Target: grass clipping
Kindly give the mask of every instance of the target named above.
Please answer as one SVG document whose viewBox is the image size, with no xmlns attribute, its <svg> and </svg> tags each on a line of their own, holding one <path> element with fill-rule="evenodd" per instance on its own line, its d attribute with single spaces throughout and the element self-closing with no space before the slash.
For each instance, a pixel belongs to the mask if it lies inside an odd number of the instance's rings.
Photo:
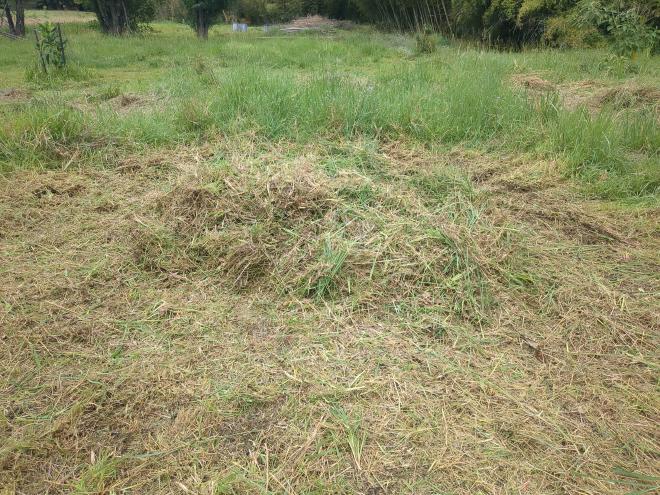
<svg viewBox="0 0 660 495">
<path fill-rule="evenodd" d="M 222 272 L 238 288 L 275 289 L 280 292 L 315 299 L 355 297 L 358 304 L 369 306 L 407 301 L 416 304 L 441 304 L 449 299 L 463 302 L 455 306 L 459 313 L 474 316 L 484 307 L 487 289 L 482 270 L 470 251 L 476 247 L 461 245 L 458 225 L 441 212 L 431 213 L 415 196 L 393 187 L 379 187 L 369 178 L 354 172 L 345 172 L 332 179 L 314 169 L 296 164 L 273 171 L 257 166 L 230 166 L 206 170 L 203 174 L 186 178 L 158 200 L 159 226 L 141 229 L 137 244 L 137 259 L 146 269 L 167 272 L 206 270 Z"/>
<path fill-rule="evenodd" d="M 246 140 L 213 150 L 187 149 L 126 158 L 116 169 L 19 172 L 0 185 L 0 260 L 6 268 L 0 288 L 0 354 L 0 487 L 12 493 L 90 493 L 345 493 L 554 493 L 617 494 L 657 487 L 657 303 L 655 210 L 598 210 L 597 203 L 574 196 L 566 182 L 552 176 L 553 164 L 487 157 L 469 153 L 435 156 L 397 144 L 373 147 L 363 141 L 297 150 Z"/>
</svg>

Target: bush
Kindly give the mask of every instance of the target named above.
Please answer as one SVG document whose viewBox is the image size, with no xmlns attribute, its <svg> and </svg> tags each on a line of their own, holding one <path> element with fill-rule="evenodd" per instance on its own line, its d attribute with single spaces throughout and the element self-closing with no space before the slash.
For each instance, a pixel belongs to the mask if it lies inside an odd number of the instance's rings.
<svg viewBox="0 0 660 495">
<path fill-rule="evenodd" d="M 659 38 L 658 29 L 642 15 L 636 5 L 619 7 L 605 4 L 597 0 L 585 0 L 580 3 L 579 10 L 582 23 L 587 26 L 595 27 L 605 34 L 612 50 L 618 56 L 634 59 L 640 54 L 654 50 Z"/>
<path fill-rule="evenodd" d="M 604 37 L 593 27 L 577 25 L 575 19 L 569 15 L 549 18 L 547 21 L 542 39 L 546 45 L 556 48 L 564 48 L 593 47 L 604 43 Z"/>
<path fill-rule="evenodd" d="M 419 54 L 425 54 L 434 53 L 437 49 L 437 37 L 435 33 L 430 28 L 426 28 L 418 32 L 416 36 L 416 52 Z"/>
</svg>

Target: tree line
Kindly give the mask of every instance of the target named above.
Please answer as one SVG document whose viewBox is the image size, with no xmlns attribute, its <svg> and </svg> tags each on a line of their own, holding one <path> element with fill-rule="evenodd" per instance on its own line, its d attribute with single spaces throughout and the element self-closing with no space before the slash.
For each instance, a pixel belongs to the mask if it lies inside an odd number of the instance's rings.
<svg viewBox="0 0 660 495">
<path fill-rule="evenodd" d="M 200 38 L 207 38 L 210 26 L 229 17 L 246 20 L 253 23 L 272 23 L 286 21 L 299 16 L 318 14 L 335 18 L 375 24 L 388 29 L 409 30 L 433 30 L 449 36 L 476 39 L 494 44 L 522 45 L 542 42 L 552 45 L 587 45 L 605 36 L 611 36 L 616 29 L 628 30 L 627 36 L 642 36 L 656 47 L 660 25 L 660 0 L 37 0 L 41 4 L 49 7 L 84 8 L 95 12 L 102 31 L 111 34 L 120 34 L 138 29 L 139 25 L 152 19 L 160 9 L 167 7 L 183 13 Z M 10 3 L 14 2 L 17 20 L 24 0 L 4 0 L 6 17 L 11 17 Z M 19 24 L 12 18 L 14 25 Z"/>
</svg>

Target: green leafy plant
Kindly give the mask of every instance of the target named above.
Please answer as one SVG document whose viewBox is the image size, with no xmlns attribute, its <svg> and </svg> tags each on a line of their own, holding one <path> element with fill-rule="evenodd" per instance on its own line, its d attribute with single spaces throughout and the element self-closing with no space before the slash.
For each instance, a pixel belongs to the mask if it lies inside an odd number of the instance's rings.
<svg viewBox="0 0 660 495">
<path fill-rule="evenodd" d="M 367 434 L 362 425 L 362 419 L 358 417 L 351 417 L 341 406 L 333 407 L 331 412 L 335 419 L 341 426 L 346 436 L 345 441 L 350 449 L 356 468 L 361 471 L 361 461 L 367 437 Z"/>
<path fill-rule="evenodd" d="M 658 30 L 646 21 L 646 19 L 635 6 L 622 9 L 615 6 L 607 5 L 598 0 L 584 0 L 579 7 L 580 16 L 583 23 L 594 25 L 599 29 L 604 32 L 612 50 L 618 56 L 635 60 L 640 53 L 651 51 L 658 40 Z"/>
<path fill-rule="evenodd" d="M 48 67 L 51 66 L 57 69 L 63 69 L 66 65 L 65 47 L 66 43 L 61 34 L 61 30 L 59 26 L 48 22 L 43 24 L 39 24 L 36 31 L 37 49 L 39 53 L 41 65 L 44 72 L 48 72 Z"/>
</svg>

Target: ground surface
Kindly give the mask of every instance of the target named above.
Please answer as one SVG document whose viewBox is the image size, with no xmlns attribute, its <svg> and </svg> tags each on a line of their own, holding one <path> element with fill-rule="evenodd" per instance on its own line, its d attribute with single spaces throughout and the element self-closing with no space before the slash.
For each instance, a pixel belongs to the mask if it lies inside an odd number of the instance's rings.
<svg viewBox="0 0 660 495">
<path fill-rule="evenodd" d="M 237 38 L 217 29 L 207 44 L 195 42 L 184 27 L 161 25 L 141 38 L 106 39 L 82 26 L 68 27 L 73 69 L 48 81 L 25 66 L 34 56 L 30 42 L 1 42 L 0 111 L 0 484 L 0 493 L 130 493 L 597 494 L 652 493 L 660 482 L 658 464 L 658 188 L 657 59 L 647 59 L 635 68 L 617 67 L 604 52 L 485 53 L 454 47 L 417 57 L 411 39 L 360 30 L 306 37 L 256 33 Z"/>
<path fill-rule="evenodd" d="M 97 20 L 93 14 L 88 12 L 66 11 L 33 10 L 32 10 L 28 10 L 26 13 L 26 24 L 33 25 L 46 22 L 59 23 L 63 24 L 89 22 Z"/>
</svg>

